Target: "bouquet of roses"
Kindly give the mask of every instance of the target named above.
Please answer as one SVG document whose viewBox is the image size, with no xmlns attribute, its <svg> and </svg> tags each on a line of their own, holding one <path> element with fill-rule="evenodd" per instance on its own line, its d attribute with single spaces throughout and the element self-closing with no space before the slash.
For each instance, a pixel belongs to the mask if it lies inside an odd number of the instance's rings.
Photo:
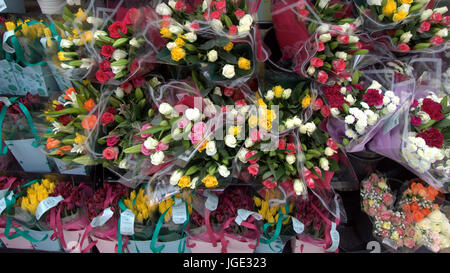
<svg viewBox="0 0 450 273">
<path fill-rule="evenodd" d="M 433 211 L 439 209 L 439 205 L 435 203 L 436 196 L 440 193 L 433 187 L 429 185 L 425 187 L 420 180 L 412 180 L 408 182 L 408 187 L 402 194 L 399 204 L 401 207 L 403 212 L 406 216 L 411 218 L 416 223 L 421 221 Z"/>
<path fill-rule="evenodd" d="M 327 127 L 331 136 L 338 141 L 344 144 L 346 150 L 352 152 L 361 150 L 379 128 L 399 107 L 401 103 L 400 97 L 396 95 L 393 91 L 388 90 L 377 81 L 356 83 L 359 81 L 353 79 L 353 83 L 346 86 L 336 84 L 332 86 L 327 86 L 323 87 L 323 94 L 329 105 L 331 114 L 334 117 L 328 122 Z"/>
<path fill-rule="evenodd" d="M 44 115 L 50 123 L 51 132 L 44 135 L 46 142 L 46 146 L 49 151 L 49 156 L 57 158 L 67 162 L 72 162 L 84 165 L 94 165 L 96 161 L 87 153 L 86 144 L 87 132 L 94 129 L 98 122 L 98 116 L 93 112 L 99 100 L 100 94 L 91 83 L 87 82 L 87 84 L 77 83 L 77 90 L 70 88 L 66 90 L 64 95 L 62 95 L 56 100 L 52 101 L 50 109 L 44 112 Z"/>
<path fill-rule="evenodd" d="M 232 0 L 214 1 L 206 12 L 208 5 L 205 1 L 202 7 L 198 6 L 194 10 L 182 1 L 172 1 L 172 5 L 160 4 L 155 11 L 162 16 L 161 24 L 161 36 L 167 39 L 167 44 L 159 53 L 157 58 L 164 63 L 179 65 L 196 65 L 201 64 L 201 69 L 209 75 L 208 79 L 214 81 L 230 80 L 250 75 L 254 70 L 255 65 L 251 42 L 246 39 L 238 39 L 247 36 L 253 23 L 253 16 L 245 13 L 247 9 L 245 1 L 240 1 L 241 8 Z M 229 30 L 224 32 L 223 26 L 222 19 Z"/>
<path fill-rule="evenodd" d="M 420 17 L 414 19 L 414 21 L 409 23 L 401 28 L 386 31 L 387 33 L 392 39 L 393 44 L 398 51 L 406 52 L 425 49 L 429 49 L 431 50 L 442 44 L 447 44 L 450 21 L 450 16 L 446 15 L 449 7 L 443 6 L 443 7 L 432 9 L 426 9 L 421 13 Z M 445 50 L 445 46 L 441 48 Z"/>
<path fill-rule="evenodd" d="M 369 216 L 374 217 L 379 213 L 385 211 L 393 205 L 395 200 L 392 192 L 390 188 L 387 183 L 387 178 L 383 177 L 383 176 L 376 173 L 372 173 L 368 178 L 362 181 L 360 194 L 362 201 L 362 208 Z"/>
<path fill-rule="evenodd" d="M 364 27 L 370 30 L 377 30 L 394 27 L 400 24 L 407 24 L 413 18 L 419 16 L 430 0 L 373 0 L 367 1 L 355 0 L 355 3 L 359 11 L 365 22 Z"/>
<path fill-rule="evenodd" d="M 440 252 L 446 249 L 447 251 L 450 246 L 450 225 L 448 217 L 443 213 L 439 210 L 435 210 L 432 212 L 422 220 L 416 224 L 416 234 L 415 238 L 417 243 L 422 244 L 429 249 L 434 252 Z"/>
</svg>

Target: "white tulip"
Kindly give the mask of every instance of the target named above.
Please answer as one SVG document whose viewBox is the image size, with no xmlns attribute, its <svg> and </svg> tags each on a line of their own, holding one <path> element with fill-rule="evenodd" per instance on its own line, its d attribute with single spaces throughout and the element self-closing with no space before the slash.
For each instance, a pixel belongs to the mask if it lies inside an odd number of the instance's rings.
<svg viewBox="0 0 450 273">
<path fill-rule="evenodd" d="M 227 177 L 230 175 L 230 171 L 228 169 L 225 165 L 221 165 L 218 167 L 218 171 L 221 176 L 226 178 Z"/>
<path fill-rule="evenodd" d="M 430 18 L 433 13 L 434 12 L 430 9 L 427 9 L 423 11 L 420 16 L 420 21 L 422 22 L 428 20 L 429 16 Z"/>
<path fill-rule="evenodd" d="M 103 31 L 98 30 L 94 32 L 94 37 L 97 41 L 99 38 L 99 36 L 108 36 L 108 34 L 104 31 Z"/>
<path fill-rule="evenodd" d="M 291 128 L 295 127 L 294 121 L 291 119 L 287 119 L 285 122 L 285 127 L 286 125 L 287 129 L 291 129 Z"/>
<path fill-rule="evenodd" d="M 235 69 L 233 65 L 227 64 L 223 67 L 222 71 L 222 75 L 226 78 L 230 79 L 234 77 L 235 75 Z"/>
<path fill-rule="evenodd" d="M 323 34 L 329 32 L 330 28 L 331 27 L 327 24 L 324 24 L 320 25 L 317 29 L 317 30 L 319 34 Z"/>
<path fill-rule="evenodd" d="M 94 65 L 94 61 L 92 59 L 88 58 L 82 58 L 82 63 L 80 67 L 81 68 L 89 68 Z"/>
<path fill-rule="evenodd" d="M 173 0 L 169 0 L 168 4 L 171 8 L 175 9 L 175 8 L 177 1 Z"/>
<path fill-rule="evenodd" d="M 338 117 L 340 113 L 339 109 L 334 107 L 332 108 L 330 108 L 330 112 L 333 117 Z"/>
<path fill-rule="evenodd" d="M 238 34 L 241 35 L 245 35 L 249 33 L 250 31 L 250 26 L 248 25 L 240 25 L 236 28 L 238 28 Z"/>
<path fill-rule="evenodd" d="M 290 96 L 292 92 L 292 89 L 288 88 L 286 89 L 284 89 L 282 93 L 282 98 L 284 99 L 288 99 Z"/>
<path fill-rule="evenodd" d="M 183 175 L 184 174 L 183 170 L 179 169 L 172 173 L 171 177 L 170 177 L 169 181 L 171 185 L 177 185 L 179 181 Z"/>
<path fill-rule="evenodd" d="M 315 73 L 315 68 L 313 66 L 309 66 L 307 70 L 307 74 L 311 76 Z"/>
<path fill-rule="evenodd" d="M 245 148 L 241 148 L 237 154 L 237 158 L 243 163 L 247 163 L 248 159 L 247 161 L 246 155 L 248 152 L 249 151 Z"/>
<path fill-rule="evenodd" d="M 170 25 L 169 28 L 169 30 L 172 34 L 177 35 L 183 33 L 183 29 L 180 27 L 176 25 Z"/>
<path fill-rule="evenodd" d="M 115 74 L 117 74 L 126 68 L 126 66 L 111 66 L 112 72 Z"/>
<path fill-rule="evenodd" d="M 324 153 L 325 155 L 329 157 L 333 155 L 335 153 L 336 153 L 338 152 L 329 147 L 326 147 Z"/>
<path fill-rule="evenodd" d="M 253 22 L 253 19 L 251 15 L 247 14 L 243 16 L 239 21 L 239 25 L 244 26 L 251 26 Z"/>
<path fill-rule="evenodd" d="M 218 58 L 218 54 L 216 50 L 212 50 L 207 53 L 208 61 L 211 62 L 215 62 Z"/>
<path fill-rule="evenodd" d="M 328 171 L 329 169 L 329 162 L 326 158 L 322 157 L 321 159 L 320 157 L 319 164 L 320 166 L 323 170 Z"/>
<path fill-rule="evenodd" d="M 121 98 L 125 97 L 124 96 L 124 91 L 121 87 L 117 87 L 117 89 L 113 92 L 115 92 L 115 96 L 120 99 Z"/>
<path fill-rule="evenodd" d="M 353 43 L 357 43 L 359 40 L 360 39 L 356 36 L 351 36 L 353 35 L 349 36 L 349 42 L 348 43 L 352 44 Z"/>
<path fill-rule="evenodd" d="M 139 48 L 141 47 L 141 43 L 135 38 L 133 37 L 129 42 L 129 43 L 132 47 Z"/>
<path fill-rule="evenodd" d="M 151 163 L 156 166 L 160 165 L 164 160 L 165 155 L 164 154 L 162 151 L 158 151 L 160 152 L 157 152 L 151 155 Z"/>
<path fill-rule="evenodd" d="M 222 32 L 223 28 L 223 25 L 221 21 L 217 19 L 213 19 L 210 23 L 212 29 L 216 32 Z"/>
<path fill-rule="evenodd" d="M 176 43 L 174 42 L 168 42 L 166 46 L 169 51 L 171 51 L 176 47 L 177 47 Z"/>
<path fill-rule="evenodd" d="M 367 4 L 371 6 L 381 6 L 382 2 L 382 0 L 367 0 Z"/>
<path fill-rule="evenodd" d="M 254 144 L 254 142 L 249 138 L 247 138 L 244 143 L 245 147 L 248 148 L 252 147 Z"/>
<path fill-rule="evenodd" d="M 339 51 L 335 53 L 335 56 L 338 58 L 345 60 L 347 59 L 348 54 L 344 52 Z"/>
<path fill-rule="evenodd" d="M 121 160 L 118 166 L 119 168 L 124 169 L 128 169 L 129 165 L 128 167 L 127 159 L 122 159 L 124 160 Z"/>
<path fill-rule="evenodd" d="M 319 7 L 319 8 L 323 9 L 327 6 L 330 1 L 331 0 L 320 0 L 318 5 Z"/>
<path fill-rule="evenodd" d="M 410 4 L 403 4 L 396 10 L 401 11 L 408 13 L 411 6 Z"/>
<path fill-rule="evenodd" d="M 90 24 L 94 25 L 95 26 L 99 26 L 103 24 L 103 20 L 100 18 L 98 18 L 90 16 L 88 17 L 87 17 L 86 21 Z"/>
<path fill-rule="evenodd" d="M 293 119 L 294 125 L 297 126 L 298 126 L 302 125 L 302 121 L 299 117 L 295 116 Z"/>
<path fill-rule="evenodd" d="M 448 30 L 447 28 L 443 28 L 437 32 L 436 35 L 440 37 L 444 38 L 448 36 Z"/>
<path fill-rule="evenodd" d="M 443 15 L 444 14 L 448 11 L 448 7 L 447 6 L 443 6 L 445 7 L 436 8 L 432 11 L 435 13 L 439 13 Z"/>
</svg>

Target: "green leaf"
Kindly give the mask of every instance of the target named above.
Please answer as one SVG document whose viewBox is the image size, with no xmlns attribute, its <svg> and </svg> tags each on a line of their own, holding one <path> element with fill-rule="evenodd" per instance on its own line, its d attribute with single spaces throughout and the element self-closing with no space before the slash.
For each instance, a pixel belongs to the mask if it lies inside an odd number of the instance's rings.
<svg viewBox="0 0 450 273">
<path fill-rule="evenodd" d="M 226 63 L 231 64 L 237 64 L 237 57 L 232 54 L 222 49 L 219 49 L 218 52 L 221 59 L 225 60 Z"/>
<path fill-rule="evenodd" d="M 445 128 L 450 126 L 450 119 L 446 118 L 442 120 L 437 123 L 436 123 L 434 127 L 439 128 Z"/>
<path fill-rule="evenodd" d="M 186 55 L 186 60 L 187 64 L 192 65 L 199 63 L 200 61 L 199 57 L 196 55 L 188 55 L 187 57 Z"/>
<path fill-rule="evenodd" d="M 83 156 L 78 157 L 73 160 L 73 162 L 83 165 L 87 165 L 89 166 L 94 165 L 96 164 L 92 157 L 91 157 L 87 155 L 83 155 Z"/>
<path fill-rule="evenodd" d="M 142 145 L 143 144 L 139 144 L 125 149 L 122 151 L 126 154 L 134 154 L 141 153 Z"/>
<path fill-rule="evenodd" d="M 171 52 L 166 48 L 168 47 L 164 47 L 159 53 L 158 52 L 157 59 L 166 63 L 173 64 L 179 64 L 173 60 L 171 56 Z"/>
<path fill-rule="evenodd" d="M 168 125 L 166 126 L 162 126 L 158 125 L 153 127 L 142 131 L 138 133 L 138 135 L 145 134 L 153 134 L 170 129 L 172 127 Z"/>
<path fill-rule="evenodd" d="M 195 165 L 191 167 L 186 171 L 187 172 L 183 175 L 188 176 L 189 176 L 196 173 L 198 170 L 202 169 L 203 166 L 197 165 Z"/>
</svg>

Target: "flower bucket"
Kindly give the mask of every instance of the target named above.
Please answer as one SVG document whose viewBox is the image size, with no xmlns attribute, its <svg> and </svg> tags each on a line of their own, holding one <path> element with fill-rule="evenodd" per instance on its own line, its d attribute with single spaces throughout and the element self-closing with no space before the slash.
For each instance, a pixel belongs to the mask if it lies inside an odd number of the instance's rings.
<svg viewBox="0 0 450 273">
<path fill-rule="evenodd" d="M 187 248 L 191 250 L 189 251 L 192 253 L 221 253 L 222 246 L 220 242 L 218 242 L 215 247 L 211 242 L 205 241 L 202 240 L 197 238 L 197 239 L 190 237 L 188 237 L 187 242 Z"/>
<path fill-rule="evenodd" d="M 276 240 L 269 244 L 264 243 L 260 241 L 259 245 L 256 247 L 254 253 L 282 253 L 286 243 L 283 242 L 279 236 Z M 260 238 L 266 240 L 268 240 L 266 238 L 262 237 Z"/>
<path fill-rule="evenodd" d="M 80 245 L 81 239 L 85 231 L 85 229 L 78 230 L 74 230 L 72 231 L 63 229 L 64 237 L 67 247 L 63 249 L 65 252 L 76 253 L 80 253 L 81 249 L 85 249 L 88 245 L 89 244 L 88 239 L 84 241 L 82 246 L 80 248 Z"/>
<path fill-rule="evenodd" d="M 252 248 L 248 245 L 254 244 L 252 245 L 256 244 L 257 240 L 256 239 L 252 240 L 241 241 L 226 235 L 225 236 L 225 240 L 228 241 L 228 245 L 226 247 L 226 252 L 229 253 L 254 253 L 255 249 Z"/>
<path fill-rule="evenodd" d="M 4 228 L 0 228 L 0 239 L 6 248 L 17 249 L 29 250 L 33 250 L 34 249 L 33 246 L 30 241 L 29 241 L 22 237 L 18 237 L 14 239 L 11 239 L 11 240 L 5 237 L 4 233 L 5 229 Z M 11 232 L 11 236 L 12 235 L 16 232 Z"/>
<path fill-rule="evenodd" d="M 292 237 L 291 242 L 292 253 L 326 253 L 325 248 L 326 250 L 326 245 L 324 242 L 320 241 L 314 242 L 314 240 L 307 240 L 312 242 L 308 242 L 304 240 L 300 240 L 297 238 L 293 238 Z"/>
<path fill-rule="evenodd" d="M 65 162 L 62 160 L 55 158 L 53 159 L 59 171 L 59 173 L 63 174 L 82 175 L 86 175 L 86 171 L 85 166 L 80 165 L 76 164 L 73 164 Z"/>
<path fill-rule="evenodd" d="M 117 253 L 118 240 L 109 240 L 101 239 L 93 235 L 90 235 L 91 240 L 93 241 L 97 241 L 96 245 L 95 245 L 97 249 L 100 253 Z"/>
<path fill-rule="evenodd" d="M 151 249 L 150 244 L 151 246 L 151 240 L 140 241 L 136 240 L 129 240 L 128 243 L 127 248 L 130 254 L 131 253 L 154 253 Z M 161 245 L 157 242 L 156 245 L 157 246 Z"/>
<path fill-rule="evenodd" d="M 58 239 L 56 238 L 52 241 L 51 237 L 54 233 L 55 232 L 51 230 L 47 231 L 38 231 L 25 228 L 24 230 L 29 232 L 29 235 L 34 238 L 39 239 L 43 238 L 46 236 L 48 237 L 44 240 L 39 242 L 32 242 L 32 244 L 35 250 L 39 250 L 53 252 L 61 252 L 62 248 Z"/>
<path fill-rule="evenodd" d="M 156 242 L 155 247 L 164 246 L 160 253 L 180 253 L 179 250 L 180 248 L 180 244 L 186 244 L 186 247 L 184 247 L 184 252 L 181 253 L 191 253 L 191 249 L 187 247 L 187 237 L 184 237 L 184 238 L 177 240 L 165 242 Z"/>
<path fill-rule="evenodd" d="M 62 14 L 63 12 L 64 5 L 66 1 L 64 0 L 37 0 L 38 3 L 43 14 Z"/>
</svg>

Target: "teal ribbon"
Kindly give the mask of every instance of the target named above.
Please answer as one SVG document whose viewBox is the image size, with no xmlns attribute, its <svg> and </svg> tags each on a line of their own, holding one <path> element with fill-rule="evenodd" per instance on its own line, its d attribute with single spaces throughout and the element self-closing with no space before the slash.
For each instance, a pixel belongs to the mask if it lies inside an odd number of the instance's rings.
<svg viewBox="0 0 450 273">
<path fill-rule="evenodd" d="M 120 233 L 121 227 L 120 229 L 121 216 L 119 216 L 118 223 L 118 253 L 123 253 L 122 247 L 123 249 L 122 234 Z M 118 204 L 119 204 L 120 209 L 124 211 L 127 209 L 122 200 L 120 200 Z"/>
<path fill-rule="evenodd" d="M 9 100 L 11 104 L 14 103 L 18 103 L 19 106 L 26 118 L 29 126 L 34 137 L 35 141 L 33 141 L 32 145 L 35 149 L 36 148 L 41 145 L 41 140 L 34 125 L 31 115 L 27 108 L 19 101 L 18 102 L 18 97 L 13 97 L 9 99 Z M 3 134 L 2 130 L 3 126 L 3 122 L 6 116 L 8 107 L 10 107 L 6 105 L 4 105 L 0 113 L 0 155 L 6 155 L 7 153 L 7 146 L 3 147 Z"/>
<path fill-rule="evenodd" d="M 268 244 L 271 250 L 275 252 L 277 252 L 277 251 L 273 249 L 271 243 L 273 243 L 279 236 L 281 232 L 282 227 L 282 223 L 287 217 L 289 213 L 289 206 L 287 201 L 285 205 L 286 215 L 282 213 L 281 208 L 280 208 L 278 213 L 279 215 L 274 233 L 271 238 L 268 232 L 268 228 L 271 226 L 275 225 L 275 223 L 268 223 L 264 224 L 263 229 L 264 234 L 266 237 L 270 237 L 270 239 L 262 238 L 261 237 L 260 242 L 264 244 Z"/>
<path fill-rule="evenodd" d="M 155 228 L 155 230 L 153 234 L 150 246 L 152 251 L 155 253 L 159 253 L 164 249 L 165 245 L 161 245 L 160 247 L 156 247 L 155 245 L 161 228 L 164 221 L 164 218 L 167 213 L 172 206 L 176 203 L 174 203 L 162 213 Z M 185 253 L 186 241 L 182 239 L 185 238 L 185 230 L 189 221 L 189 211 L 188 206 L 185 200 L 181 200 L 185 203 L 186 213 L 187 216 L 185 221 L 183 224 L 180 241 L 180 243 L 178 247 L 178 252 L 181 253 Z M 171 198 L 175 201 L 174 197 Z"/>
</svg>

